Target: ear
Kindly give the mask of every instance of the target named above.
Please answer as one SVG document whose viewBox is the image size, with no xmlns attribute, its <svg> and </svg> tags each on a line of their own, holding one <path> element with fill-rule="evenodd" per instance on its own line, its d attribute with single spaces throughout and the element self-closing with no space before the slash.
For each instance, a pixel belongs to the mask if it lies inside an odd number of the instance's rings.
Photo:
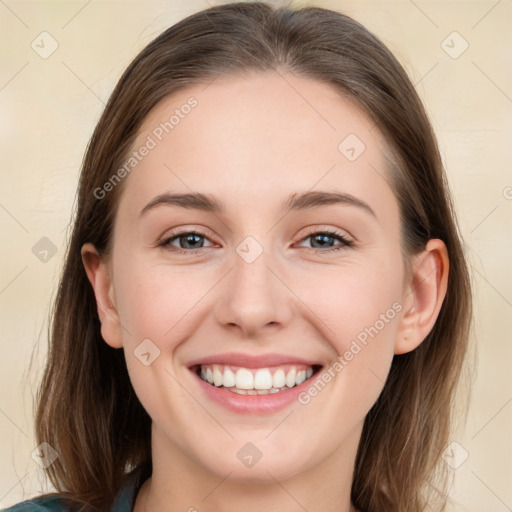
<svg viewBox="0 0 512 512">
<path fill-rule="evenodd" d="M 81 251 L 82 261 L 89 280 L 92 286 L 96 299 L 98 315 L 101 323 L 101 333 L 103 338 L 107 344 L 114 348 L 121 348 L 122 344 L 121 328 L 117 311 L 115 306 L 113 286 L 108 265 L 99 255 L 94 245 L 90 243 L 86 243 L 82 247 Z"/>
<path fill-rule="evenodd" d="M 434 326 L 446 294 L 449 269 L 449 261 L 447 249 L 443 241 L 439 239 L 430 239 L 426 245 L 424 250 L 413 258 L 412 276 L 406 286 L 402 302 L 404 306 L 404 313 L 400 320 L 395 346 L 394 354 L 403 354 L 413 350 L 422 343 Z"/>
</svg>

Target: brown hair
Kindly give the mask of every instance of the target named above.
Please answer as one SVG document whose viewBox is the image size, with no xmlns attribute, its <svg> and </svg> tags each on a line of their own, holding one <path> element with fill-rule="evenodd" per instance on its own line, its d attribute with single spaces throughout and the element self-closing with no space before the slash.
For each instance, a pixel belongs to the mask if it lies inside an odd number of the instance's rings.
<svg viewBox="0 0 512 512">
<path fill-rule="evenodd" d="M 92 136 L 82 166 L 74 225 L 52 315 L 48 361 L 37 398 L 36 431 L 38 443 L 47 442 L 61 454 L 46 471 L 57 491 L 75 503 L 72 509 L 108 511 L 130 468 L 141 467 L 148 476 L 151 471 L 151 420 L 133 392 L 122 351 L 112 349 L 102 340 L 95 298 L 82 264 L 81 246 L 91 241 L 101 254 L 109 251 L 116 208 L 122 188 L 122 182 L 99 201 L 94 193 L 121 167 L 145 117 L 165 96 L 189 85 L 249 71 L 282 69 L 329 84 L 358 104 L 374 122 L 388 143 L 393 186 L 400 208 L 404 262 L 408 269 L 411 256 L 423 249 L 430 237 L 444 240 L 451 260 L 447 293 L 435 325 L 421 345 L 410 353 L 395 355 L 385 387 L 366 418 L 357 456 L 351 498 L 357 509 L 367 512 L 395 511 L 418 512 L 432 506 L 435 497 L 439 502 L 437 510 L 445 510 L 445 476 L 435 483 L 441 455 L 449 440 L 455 393 L 467 351 L 472 309 L 470 279 L 448 186 L 436 140 L 423 105 L 401 65 L 380 40 L 347 15 L 321 8 L 276 8 L 268 4 L 244 2 L 213 7 L 192 15 L 172 26 L 145 47 L 125 71 L 114 90 Z"/>
</svg>

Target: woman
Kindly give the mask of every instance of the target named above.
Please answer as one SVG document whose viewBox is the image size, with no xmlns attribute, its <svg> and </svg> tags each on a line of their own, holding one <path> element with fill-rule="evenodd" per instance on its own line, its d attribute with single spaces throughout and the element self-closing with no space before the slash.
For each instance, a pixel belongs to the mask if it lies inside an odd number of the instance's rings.
<svg viewBox="0 0 512 512">
<path fill-rule="evenodd" d="M 446 499 L 446 477 L 441 454 L 449 443 L 453 397 L 466 353 L 471 314 L 471 293 L 467 267 L 441 159 L 427 115 L 406 73 L 382 43 L 353 19 L 330 10 L 275 8 L 265 3 L 234 3 L 207 9 L 183 20 L 152 41 L 133 61 L 119 81 L 94 132 L 83 163 L 74 228 L 54 310 L 48 363 L 40 391 L 36 425 L 47 473 L 58 492 L 16 506 L 9 510 L 173 511 L 294 510 L 351 512 L 444 510 Z"/>
</svg>

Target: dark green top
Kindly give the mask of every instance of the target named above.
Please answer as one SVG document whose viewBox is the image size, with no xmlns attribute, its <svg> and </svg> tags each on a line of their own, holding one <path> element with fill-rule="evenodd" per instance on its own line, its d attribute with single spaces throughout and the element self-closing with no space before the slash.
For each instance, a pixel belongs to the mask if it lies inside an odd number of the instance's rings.
<svg viewBox="0 0 512 512">
<path fill-rule="evenodd" d="M 139 490 L 145 480 L 140 471 L 135 470 L 128 475 L 125 483 L 116 498 L 110 512 L 133 512 L 135 500 Z M 60 501 L 58 497 L 54 497 L 46 498 L 42 497 L 40 498 L 33 498 L 15 505 L 7 509 L 2 510 L 1 512 L 68 512 L 69 509 L 64 506 Z"/>
</svg>

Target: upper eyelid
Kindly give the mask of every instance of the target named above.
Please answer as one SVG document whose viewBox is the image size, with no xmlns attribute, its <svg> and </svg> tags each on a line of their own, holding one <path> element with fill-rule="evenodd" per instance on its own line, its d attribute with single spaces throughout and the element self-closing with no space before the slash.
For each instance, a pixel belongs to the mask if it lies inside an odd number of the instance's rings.
<svg viewBox="0 0 512 512">
<path fill-rule="evenodd" d="M 186 235 L 191 234 L 195 234 L 204 238 L 207 239 L 214 244 L 216 244 L 212 237 L 198 230 L 189 229 L 187 230 L 180 231 L 176 233 L 172 233 L 168 235 L 164 235 L 161 239 L 159 244 L 167 243 L 171 241 Z"/>
</svg>

